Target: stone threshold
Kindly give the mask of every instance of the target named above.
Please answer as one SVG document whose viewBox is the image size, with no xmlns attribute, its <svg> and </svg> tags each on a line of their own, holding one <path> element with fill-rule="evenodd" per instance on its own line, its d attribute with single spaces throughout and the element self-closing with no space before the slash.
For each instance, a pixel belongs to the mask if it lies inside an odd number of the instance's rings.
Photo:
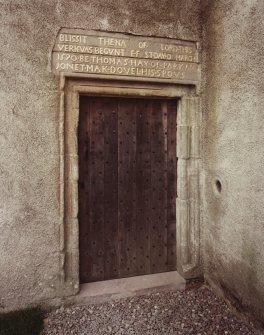
<svg viewBox="0 0 264 335">
<path fill-rule="evenodd" d="M 171 291 L 184 290 L 186 282 L 184 278 L 176 271 L 161 273 L 125 278 L 109 280 L 84 284 L 80 285 L 80 292 L 74 297 L 72 302 L 79 305 L 99 303 L 134 296 L 136 296 L 164 291 Z"/>
</svg>

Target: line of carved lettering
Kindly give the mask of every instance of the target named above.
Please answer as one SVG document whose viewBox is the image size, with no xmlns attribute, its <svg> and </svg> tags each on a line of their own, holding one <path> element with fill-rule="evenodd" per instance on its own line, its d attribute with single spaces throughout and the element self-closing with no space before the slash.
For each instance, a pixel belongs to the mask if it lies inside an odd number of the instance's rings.
<svg viewBox="0 0 264 335">
<path fill-rule="evenodd" d="M 58 62 L 54 68 L 58 71 L 84 72 L 88 73 L 101 74 L 121 75 L 126 76 L 135 76 L 155 78 L 169 78 L 182 79 L 186 79 L 186 71 L 168 70 L 140 68 L 132 67 L 111 66 L 105 65 L 74 64 Z"/>
<path fill-rule="evenodd" d="M 120 56 L 125 56 L 125 49 L 119 49 L 107 47 L 98 47 L 82 45 L 59 44 L 58 44 L 58 49 L 59 51 L 68 52 L 79 53 L 94 54 Z"/>
<path fill-rule="evenodd" d="M 167 53 L 172 53 L 187 54 L 189 55 L 195 53 L 196 49 L 192 46 L 172 44 L 155 42 L 148 41 L 148 39 L 142 40 L 128 39 L 108 37 L 92 36 L 71 34 L 67 34 L 61 33 L 59 36 L 59 43 L 65 44 L 65 43 L 69 44 L 73 43 L 74 44 L 90 44 L 93 40 L 97 47 L 97 43 L 99 46 L 121 48 L 126 49 L 130 41 L 139 45 L 144 45 L 148 49 L 154 49 L 152 52 L 160 52 L 155 49 L 160 47 L 160 51 Z"/>
<path fill-rule="evenodd" d="M 192 48 L 194 47 L 180 45 L 170 44 L 162 44 L 161 42 L 160 48 L 161 46 L 161 51 L 172 52 L 183 54 L 191 54 L 195 52 L 196 51 Z"/>
<path fill-rule="evenodd" d="M 63 52 L 81 53 L 99 55 L 106 55 L 123 57 L 127 56 L 135 58 L 157 59 L 158 60 L 173 60 L 191 62 L 196 62 L 197 60 L 196 55 L 190 54 L 191 55 L 183 54 L 174 54 L 163 52 L 142 51 L 138 50 L 130 50 L 130 54 L 124 49 L 119 49 L 107 47 L 97 47 L 93 46 L 62 44 L 58 44 L 58 51 Z"/>
<path fill-rule="evenodd" d="M 64 53 L 58 53 L 56 57 L 58 61 L 73 63 L 86 63 L 98 65 L 109 65 L 129 67 L 149 68 L 160 69 L 190 71 L 197 71 L 197 63 L 189 63 L 169 61 L 155 60 L 138 59 L 132 58 L 121 58 L 105 56 L 83 55 L 78 54 Z"/>
<path fill-rule="evenodd" d="M 86 44 L 87 43 L 92 39 L 93 39 L 97 40 L 99 45 L 102 46 L 107 46 L 125 48 L 127 47 L 127 40 L 119 38 L 107 37 L 102 37 L 92 36 L 82 35 L 66 34 L 62 34 L 62 32 L 59 36 L 59 42 L 78 43 L 82 43 Z"/>
</svg>

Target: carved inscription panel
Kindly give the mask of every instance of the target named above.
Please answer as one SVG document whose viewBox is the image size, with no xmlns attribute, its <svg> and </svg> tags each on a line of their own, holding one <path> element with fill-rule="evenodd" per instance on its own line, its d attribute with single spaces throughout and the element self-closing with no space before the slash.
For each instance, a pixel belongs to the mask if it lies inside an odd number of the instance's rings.
<svg viewBox="0 0 264 335">
<path fill-rule="evenodd" d="M 122 34 L 62 28 L 57 36 L 52 55 L 52 64 L 54 73 L 80 73 L 85 74 L 91 77 L 104 78 L 161 81 L 176 83 L 196 84 L 200 79 L 200 71 L 198 47 L 196 42 L 183 41 L 161 38 L 154 38 Z"/>
</svg>

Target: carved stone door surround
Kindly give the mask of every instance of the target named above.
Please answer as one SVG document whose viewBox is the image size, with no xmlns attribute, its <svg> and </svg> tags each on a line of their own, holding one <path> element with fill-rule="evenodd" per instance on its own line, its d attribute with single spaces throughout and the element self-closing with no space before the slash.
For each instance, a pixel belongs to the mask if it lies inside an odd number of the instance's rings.
<svg viewBox="0 0 264 335">
<path fill-rule="evenodd" d="M 80 74 L 68 75 L 60 74 L 60 94 L 61 98 L 59 123 L 60 145 L 60 199 L 61 217 L 58 228 L 60 239 L 60 275 L 62 291 L 61 296 L 76 294 L 79 290 L 79 262 L 78 199 L 78 144 L 77 131 L 79 116 L 79 95 L 118 97 L 173 98 L 178 100 L 177 127 L 177 181 L 176 217 L 177 261 L 177 270 L 186 278 L 192 278 L 201 275 L 200 237 L 200 199 L 199 195 L 200 187 L 199 175 L 200 161 L 200 132 L 201 114 L 199 104 L 199 98 L 196 94 L 196 87 L 192 85 L 152 83 L 126 81 L 89 79 Z"/>
</svg>

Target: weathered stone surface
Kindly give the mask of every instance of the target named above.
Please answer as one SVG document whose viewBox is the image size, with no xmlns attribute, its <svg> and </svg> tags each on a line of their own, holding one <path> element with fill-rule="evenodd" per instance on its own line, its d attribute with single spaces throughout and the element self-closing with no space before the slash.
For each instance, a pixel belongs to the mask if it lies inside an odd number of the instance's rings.
<svg viewBox="0 0 264 335">
<path fill-rule="evenodd" d="M 101 1 L 72 0 L 60 1 L 29 2 L 25 0 L 1 0 L 0 5 L 0 36 L 2 43 L 0 80 L 1 127 L 0 136 L 1 161 L 0 168 L 1 183 L 0 202 L 1 206 L 0 225 L 0 283 L 0 307 L 6 309 L 16 308 L 60 295 L 63 262 L 64 257 L 61 251 L 64 242 L 59 239 L 63 211 L 60 205 L 62 198 L 60 172 L 60 149 L 59 134 L 63 134 L 63 120 L 59 120 L 60 98 L 60 81 L 51 71 L 51 53 L 57 33 L 61 27 L 124 32 L 142 35 L 168 37 L 187 40 L 199 40 L 200 33 L 199 16 L 199 2 L 192 0 L 183 1 L 167 0 L 162 2 L 155 0 L 139 1 L 135 0 Z"/>
<path fill-rule="evenodd" d="M 198 225 L 199 202 L 197 198 L 202 197 L 203 239 L 203 252 L 206 278 L 216 287 L 220 287 L 228 297 L 241 303 L 263 320 L 264 275 L 263 254 L 264 235 L 263 228 L 264 207 L 263 148 L 264 139 L 263 118 L 264 93 L 263 40 L 263 23 L 264 3 L 260 0 L 245 1 L 233 0 L 202 0 L 200 13 L 200 1 L 191 0 L 141 1 L 136 0 L 96 1 L 72 0 L 31 3 L 25 0 L 1 0 L 0 5 L 1 66 L 0 77 L 1 81 L 0 96 L 1 111 L 0 152 L 0 175 L 1 181 L 0 204 L 0 309 L 16 308 L 65 295 L 62 289 L 65 263 L 64 235 L 63 214 L 63 182 L 60 178 L 63 157 L 60 139 L 64 133 L 65 122 L 75 125 L 76 119 L 64 120 L 59 112 L 64 98 L 60 91 L 65 83 L 52 73 L 51 62 L 52 50 L 57 33 L 63 27 L 112 31 L 197 41 L 203 36 L 202 87 L 203 99 L 199 108 L 196 96 L 183 99 L 178 116 L 178 151 L 180 171 L 179 178 L 189 177 L 190 185 L 188 189 L 184 180 L 180 180 L 181 188 L 177 205 L 177 217 L 182 234 L 177 235 L 185 250 L 182 255 L 183 272 L 187 273 L 200 256 L 198 241 L 193 236 L 199 236 Z M 72 157 L 70 175 L 73 180 L 77 178 L 75 157 Z M 69 285 L 69 292 L 78 291 L 77 278 L 73 278 Z M 195 173 L 200 155 L 202 159 L 202 178 Z M 76 139 L 71 137 L 73 143 L 65 145 L 66 154 L 71 154 L 69 149 L 77 146 Z M 73 217 L 77 215 L 76 204 L 71 204 Z M 78 250 L 74 250 L 68 257 L 77 258 Z M 183 223 L 187 221 L 191 223 L 189 233 Z M 77 222 L 75 226 L 70 226 L 76 238 Z M 198 121 L 200 108 L 203 112 L 203 119 Z M 202 193 L 196 192 L 196 183 L 200 185 Z M 68 242 L 76 246 L 74 238 Z M 191 109 L 199 112 L 187 114 Z M 189 249 L 195 250 L 190 256 Z M 201 136 L 201 146 L 197 145 Z"/>
<path fill-rule="evenodd" d="M 52 53 L 52 69 L 55 74 L 85 74 L 87 77 L 98 78 L 147 81 L 175 83 L 198 84 L 200 80 L 200 68 L 199 45 L 197 42 L 155 37 L 142 36 L 136 35 L 83 30 L 77 29 L 62 28 L 59 32 L 56 38 Z"/>
<path fill-rule="evenodd" d="M 264 122 L 263 118 L 264 92 L 263 86 L 264 78 L 264 69 L 263 65 L 264 53 L 264 23 L 263 19 L 264 11 L 264 1 L 220 0 L 218 1 L 203 1 L 204 51 L 204 69 L 205 81 L 203 89 L 203 107 L 204 111 L 203 124 L 203 165 L 205 180 L 205 193 L 203 197 L 203 210 L 204 260 L 206 278 L 234 301 L 243 305 L 245 309 L 254 310 L 254 315 L 264 320 L 264 265 L 263 261 L 264 257 L 264 208 L 263 204 L 264 194 L 264 153 L 263 149 L 264 137 Z M 222 193 L 217 192 L 215 185 L 217 178 L 222 182 Z"/>
</svg>

